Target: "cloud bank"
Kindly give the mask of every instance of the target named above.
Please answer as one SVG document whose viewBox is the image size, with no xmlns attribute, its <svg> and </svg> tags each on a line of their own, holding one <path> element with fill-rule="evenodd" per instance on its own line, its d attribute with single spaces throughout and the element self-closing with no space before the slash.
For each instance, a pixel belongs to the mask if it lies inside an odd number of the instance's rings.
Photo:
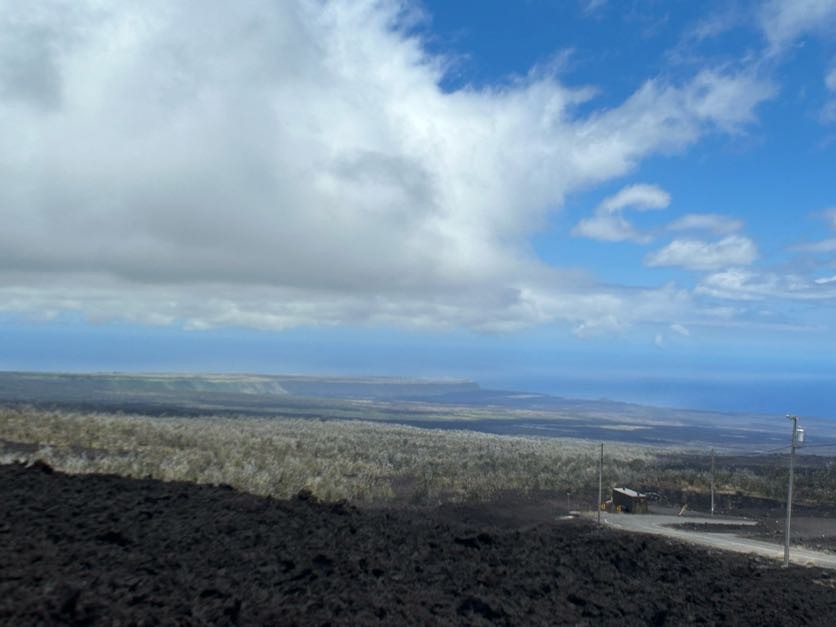
<svg viewBox="0 0 836 627">
<path fill-rule="evenodd" d="M 529 239 L 570 193 L 628 174 L 646 156 L 682 150 L 710 132 L 735 132 L 755 119 L 754 107 L 775 93 L 772 84 L 746 72 L 707 69 L 682 82 L 649 79 L 617 107 L 576 112 L 592 91 L 563 85 L 554 76 L 533 74 L 501 88 L 442 90 L 446 59 L 428 53 L 414 27 L 415 14 L 408 3 L 395 0 L 194 2 L 151 0 L 139 3 L 5 1 L 0 5 L 0 311 L 45 317 L 71 312 L 96 320 L 117 319 L 200 328 L 227 324 L 277 330 L 298 325 L 383 324 L 501 330 L 556 320 L 571 323 L 579 334 L 659 319 L 688 307 L 688 295 L 671 286 L 642 291 L 597 286 L 590 278 L 545 265 L 530 251 Z"/>
</svg>

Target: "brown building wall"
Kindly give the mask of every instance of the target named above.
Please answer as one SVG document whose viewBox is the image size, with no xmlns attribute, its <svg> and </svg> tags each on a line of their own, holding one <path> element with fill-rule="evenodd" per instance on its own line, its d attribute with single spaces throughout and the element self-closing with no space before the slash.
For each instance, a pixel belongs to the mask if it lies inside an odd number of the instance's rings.
<svg viewBox="0 0 836 627">
<path fill-rule="evenodd" d="M 612 496 L 613 509 L 616 511 L 620 511 L 630 513 L 647 513 L 647 502 L 646 497 L 632 497 L 621 492 L 613 491 Z"/>
</svg>

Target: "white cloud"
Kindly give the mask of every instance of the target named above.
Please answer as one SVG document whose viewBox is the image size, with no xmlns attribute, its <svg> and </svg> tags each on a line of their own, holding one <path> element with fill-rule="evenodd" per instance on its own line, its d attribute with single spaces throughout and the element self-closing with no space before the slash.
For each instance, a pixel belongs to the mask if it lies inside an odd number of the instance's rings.
<svg viewBox="0 0 836 627">
<path fill-rule="evenodd" d="M 757 257 L 757 248 L 751 240 L 743 236 L 732 235 L 715 242 L 711 242 L 689 239 L 676 239 L 662 249 L 648 255 L 645 260 L 646 265 L 653 267 L 668 266 L 679 266 L 693 270 L 710 270 L 733 266 L 743 266 L 751 264 Z"/>
<path fill-rule="evenodd" d="M 772 84 L 748 73 L 705 71 L 680 84 L 649 79 L 619 106 L 580 115 L 575 106 L 590 98 L 590 91 L 569 89 L 550 76 L 536 75 L 507 87 L 445 91 L 440 87 L 446 60 L 427 53 L 420 38 L 404 28 L 409 3 L 393 0 L 360 0 L 211 3 L 154 0 L 141 3 L 102 3 L 98 1 L 0 2 L 0 310 L 39 316 L 70 312 L 97 320 L 119 319 L 202 328 L 227 324 L 276 329 L 305 324 L 331 325 L 377 323 L 419 326 L 461 326 L 499 330 L 554 320 L 566 321 L 577 329 L 612 328 L 675 314 L 683 308 L 683 299 L 667 287 L 641 292 L 620 291 L 546 266 L 532 255 L 527 240 L 569 193 L 626 175 L 646 156 L 683 150 L 709 132 L 736 132 L 755 119 L 754 107 L 775 93 Z"/>
<path fill-rule="evenodd" d="M 649 235 L 638 230 L 619 213 L 613 214 L 596 214 L 591 217 L 583 219 L 572 229 L 572 235 L 603 241 L 613 242 L 624 241 L 633 241 L 639 243 L 647 243 L 652 240 Z"/>
<path fill-rule="evenodd" d="M 826 125 L 829 124 L 836 123 L 836 100 L 832 100 L 824 104 L 821 110 L 819 116 L 821 123 Z"/>
<path fill-rule="evenodd" d="M 756 80 L 750 76 L 748 80 L 741 81 L 739 76 L 735 78 L 721 75 L 711 71 L 703 71 L 698 74 L 690 85 L 685 95 L 691 103 L 694 111 L 701 119 L 710 120 L 720 129 L 729 133 L 739 132 L 742 126 L 755 121 L 754 111 L 748 103 L 771 98 L 777 93 L 777 87 L 768 80 Z M 754 88 L 753 94 L 747 91 Z"/>
<path fill-rule="evenodd" d="M 836 65 L 829 70 L 825 76 L 825 84 L 827 88 L 831 91 L 836 91 Z"/>
<path fill-rule="evenodd" d="M 833 40 L 836 33 L 836 0 L 769 0 L 760 8 L 760 25 L 769 44 L 767 55 L 773 57 L 784 53 L 805 36 L 811 35 Z M 819 112 L 819 121 L 826 125 L 836 123 L 836 100 L 832 99 L 823 104 Z M 831 68 L 825 75 L 824 80 L 826 87 L 832 91 L 836 90 L 836 68 Z"/>
<path fill-rule="evenodd" d="M 670 203 L 670 196 L 666 191 L 655 185 L 643 184 L 634 184 L 623 188 L 614 195 L 604 199 L 598 208 L 602 211 L 612 213 L 628 208 L 640 211 L 662 209 L 666 208 Z"/>
<path fill-rule="evenodd" d="M 674 324 L 670 325 L 670 329 L 680 335 L 686 336 L 690 336 L 690 332 L 688 328 L 680 324 Z"/>
<path fill-rule="evenodd" d="M 691 42 L 715 38 L 737 27 L 744 22 L 744 18 L 743 14 L 739 9 L 733 5 L 729 5 L 720 10 L 713 10 L 705 17 L 697 21 L 695 25 L 686 32 L 686 41 Z M 749 19 L 747 15 L 745 19 Z"/>
<path fill-rule="evenodd" d="M 606 5 L 608 0 L 581 0 L 581 4 L 583 12 L 589 14 L 594 13 Z"/>
<path fill-rule="evenodd" d="M 836 207 L 823 210 L 822 214 L 829 224 L 830 228 L 836 230 Z"/>
<path fill-rule="evenodd" d="M 645 243 L 651 240 L 647 234 L 640 232 L 624 218 L 621 212 L 628 208 L 639 211 L 653 210 L 666 208 L 670 202 L 670 195 L 658 186 L 646 184 L 634 184 L 623 188 L 614 195 L 606 198 L 600 203 L 592 217 L 581 220 L 572 231 L 572 235 L 605 241 L 624 241 L 628 240 Z"/>
<path fill-rule="evenodd" d="M 674 231 L 706 231 L 718 235 L 727 235 L 737 232 L 743 228 L 743 223 L 741 220 L 718 214 L 710 213 L 705 214 L 686 214 L 668 225 L 668 229 Z"/>
<path fill-rule="evenodd" d="M 778 52 L 785 48 L 797 39 L 807 33 L 832 33 L 836 20 L 836 0 L 771 0 L 763 5 L 760 17 L 761 25 L 773 52 Z"/>
<path fill-rule="evenodd" d="M 825 253 L 836 252 L 836 238 L 828 238 L 820 241 L 798 244 L 790 249 L 798 252 L 819 253 Z M 816 217 L 822 218 L 830 229 L 836 230 L 836 207 L 832 207 L 815 213 Z"/>
<path fill-rule="evenodd" d="M 825 253 L 836 252 L 836 238 L 830 238 L 821 241 L 798 245 L 792 248 L 793 250 L 801 252 L 818 253 Z"/>
<path fill-rule="evenodd" d="M 731 269 L 705 276 L 696 289 L 696 293 L 716 298 L 745 301 L 776 299 L 808 301 L 813 300 L 836 300 L 836 285 L 828 282 L 811 281 L 801 276 L 793 274 L 781 275 L 773 273 L 759 273 L 743 269 Z"/>
<path fill-rule="evenodd" d="M 579 337 L 583 338 L 620 332 L 636 324 L 666 325 L 671 318 L 679 318 L 694 312 L 697 307 L 688 291 L 669 284 L 657 289 L 645 289 L 615 288 L 607 293 L 596 291 L 576 292 L 569 300 L 553 294 L 556 301 L 552 304 L 559 313 L 559 317 L 573 323 L 573 331 Z"/>
<path fill-rule="evenodd" d="M 836 99 L 832 99 L 823 105 L 820 114 L 821 121 L 825 124 L 836 122 Z M 834 66 L 829 69 L 825 75 L 824 82 L 828 90 L 832 92 L 836 92 L 836 66 Z"/>
</svg>

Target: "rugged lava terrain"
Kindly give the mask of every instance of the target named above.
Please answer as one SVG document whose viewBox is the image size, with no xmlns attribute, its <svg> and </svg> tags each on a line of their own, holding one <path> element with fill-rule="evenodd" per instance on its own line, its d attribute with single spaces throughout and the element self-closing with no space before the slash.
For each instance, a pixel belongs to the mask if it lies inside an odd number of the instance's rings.
<svg viewBox="0 0 836 627">
<path fill-rule="evenodd" d="M 43 466 L 0 465 L 0 625 L 58 624 L 482 624 L 679 624 L 691 622 L 734 624 L 833 624 L 836 617 L 836 573 L 798 567 L 782 570 L 776 563 L 701 550 L 650 537 L 623 535 L 576 522 L 558 522 L 522 527 L 501 517 L 491 521 L 491 506 L 425 511 L 362 511 L 342 504 L 320 504 L 302 496 L 286 502 L 239 493 L 231 489 L 104 476 L 67 476 Z"/>
</svg>

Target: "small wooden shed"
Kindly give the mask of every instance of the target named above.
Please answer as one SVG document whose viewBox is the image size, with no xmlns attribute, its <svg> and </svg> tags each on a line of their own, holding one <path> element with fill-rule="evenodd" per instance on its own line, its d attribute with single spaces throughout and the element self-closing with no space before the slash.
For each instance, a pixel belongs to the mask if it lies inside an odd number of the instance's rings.
<svg viewBox="0 0 836 627">
<path fill-rule="evenodd" d="M 615 512 L 637 513 L 648 513 L 647 499 L 646 495 L 625 487 L 612 488 L 612 507 Z"/>
</svg>

